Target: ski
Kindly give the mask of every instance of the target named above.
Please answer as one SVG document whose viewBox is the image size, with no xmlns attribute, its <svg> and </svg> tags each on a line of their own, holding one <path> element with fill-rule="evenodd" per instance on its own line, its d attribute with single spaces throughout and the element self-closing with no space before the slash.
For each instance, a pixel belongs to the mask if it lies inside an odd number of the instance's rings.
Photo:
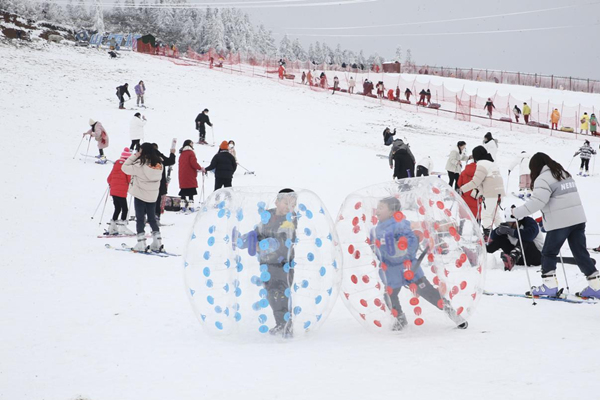
<svg viewBox="0 0 600 400">
<path fill-rule="evenodd" d="M 156 256 L 164 258 L 170 257 L 167 253 L 158 253 L 149 251 L 147 252 L 134 251 L 131 247 L 123 247 L 124 244 L 122 244 L 122 248 L 113 247 L 113 246 L 109 244 L 105 244 L 105 248 L 110 249 L 112 249 L 118 251 L 123 251 L 132 253 L 145 255 L 152 256 Z"/>
<path fill-rule="evenodd" d="M 489 296 L 512 297 L 531 299 L 540 300 L 545 300 L 563 302 L 575 304 L 596 304 L 599 302 L 594 299 L 589 299 L 581 298 L 576 296 L 568 295 L 561 295 L 562 297 L 537 296 L 533 296 L 525 294 L 495 292 L 483 291 L 483 294 Z"/>
<path fill-rule="evenodd" d="M 99 235 L 98 234 L 97 238 L 134 238 L 138 235 L 134 234 L 130 235 L 114 234 L 110 234 L 107 232 L 103 233 L 105 234 Z M 150 238 L 153 236 L 150 234 L 146 234 L 146 238 Z"/>
<path fill-rule="evenodd" d="M 521 200 L 526 201 L 528 198 L 525 194 L 513 192 L 511 192 L 512 195 L 517 198 Z"/>
<path fill-rule="evenodd" d="M 122 249 L 130 251 L 136 253 L 148 254 L 153 255 L 158 255 L 164 257 L 178 257 L 181 255 L 177 254 L 171 253 L 164 251 L 155 251 L 149 250 L 146 252 L 140 252 L 133 250 L 130 246 L 125 243 L 122 243 L 121 246 Z"/>
<path fill-rule="evenodd" d="M 389 158 L 389 156 L 387 155 L 380 154 L 376 154 L 376 156 L 380 158 L 385 159 Z"/>
<path fill-rule="evenodd" d="M 101 160 L 96 156 L 88 155 L 81 153 L 80 153 L 82 157 L 92 158 L 96 160 L 95 163 L 99 164 L 103 164 L 110 163 L 114 164 L 114 161 L 107 159 L 106 158 L 106 162 L 103 163 L 98 161 Z"/>
</svg>

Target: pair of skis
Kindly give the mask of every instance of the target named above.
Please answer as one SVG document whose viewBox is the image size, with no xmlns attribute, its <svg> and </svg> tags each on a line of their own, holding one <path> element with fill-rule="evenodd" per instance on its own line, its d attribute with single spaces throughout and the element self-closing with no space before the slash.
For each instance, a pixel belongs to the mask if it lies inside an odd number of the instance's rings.
<svg viewBox="0 0 600 400">
<path fill-rule="evenodd" d="M 178 257 L 181 255 L 162 251 L 158 252 L 149 250 L 147 251 L 139 251 L 135 250 L 124 243 L 122 243 L 120 249 L 119 247 L 115 247 L 109 244 L 105 244 L 106 249 L 111 249 L 119 251 L 123 251 L 138 254 L 161 257 L 161 258 L 174 257 Z"/>
<path fill-rule="evenodd" d="M 556 297 L 546 296 L 532 296 L 529 292 L 525 294 L 494 292 L 484 291 L 483 294 L 489 296 L 512 297 L 523 298 L 537 300 L 545 300 L 559 302 L 563 302 L 575 304 L 597 304 L 600 302 L 598 299 L 590 298 L 586 298 L 580 297 L 573 295 L 568 295 L 563 293 L 562 288 Z"/>
</svg>

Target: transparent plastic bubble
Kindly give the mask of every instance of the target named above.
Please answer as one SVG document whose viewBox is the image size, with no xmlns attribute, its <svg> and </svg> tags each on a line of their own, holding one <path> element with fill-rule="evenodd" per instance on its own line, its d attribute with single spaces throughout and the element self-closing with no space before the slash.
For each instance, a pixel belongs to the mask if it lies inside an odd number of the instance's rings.
<svg viewBox="0 0 600 400">
<path fill-rule="evenodd" d="M 307 190 L 298 190 L 293 193 L 278 194 L 279 189 L 235 187 L 218 190 L 209 197 L 196 218 L 184 256 L 184 271 L 187 293 L 197 316 L 206 333 L 222 336 L 233 335 L 244 336 L 298 338 L 316 330 L 324 323 L 336 300 L 341 282 L 341 251 L 332 219 L 317 195 Z"/>
<path fill-rule="evenodd" d="M 341 290 L 345 304 L 361 324 L 370 330 L 380 332 L 393 332 L 426 329 L 431 326 L 456 326 L 465 322 L 472 314 L 482 294 L 484 285 L 486 252 L 478 225 L 465 202 L 451 187 L 437 177 L 405 179 L 361 189 L 347 196 L 336 221 L 336 227 L 340 240 L 344 263 L 344 273 Z"/>
</svg>

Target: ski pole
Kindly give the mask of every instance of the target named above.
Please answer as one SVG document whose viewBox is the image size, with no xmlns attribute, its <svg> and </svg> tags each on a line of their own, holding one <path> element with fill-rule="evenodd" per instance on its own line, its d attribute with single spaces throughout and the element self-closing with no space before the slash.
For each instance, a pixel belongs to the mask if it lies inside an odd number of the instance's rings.
<svg viewBox="0 0 600 400">
<path fill-rule="evenodd" d="M 93 219 L 97 212 L 99 208 L 102 201 L 105 197 L 106 196 L 110 186 L 107 186 L 107 187 L 96 208 L 93 215 L 92 215 L 91 219 Z"/>
<path fill-rule="evenodd" d="M 105 210 L 108 198 L 108 193 L 107 193 L 104 204 L 103 208 L 99 222 L 99 226 L 101 226 L 103 217 Z M 107 190 L 108 192 L 108 187 Z"/>
<path fill-rule="evenodd" d="M 87 162 L 88 155 L 89 151 L 89 149 L 91 142 L 91 134 L 90 136 L 86 152 L 86 156 L 84 160 L 84 164 L 88 163 Z"/>
<path fill-rule="evenodd" d="M 562 254 L 559 250 L 559 256 L 561 263 L 565 280 L 565 281 L 567 292 L 568 295 L 570 292 L 566 271 L 562 255 Z"/>
<path fill-rule="evenodd" d="M 511 171 L 509 170 L 506 183 L 506 188 L 505 193 L 509 193 L 508 191 L 509 185 L 510 173 Z"/>
<path fill-rule="evenodd" d="M 492 229 L 494 225 L 494 220 L 495 222 L 496 215 L 499 205 L 501 201 L 501 196 L 499 193 L 496 205 L 494 211 L 489 231 L 490 231 L 486 245 L 489 245 L 491 238 Z"/>
<path fill-rule="evenodd" d="M 205 200 L 205 173 L 202 173 L 202 183 L 201 200 L 201 204 L 204 204 Z"/>
<path fill-rule="evenodd" d="M 524 248 L 521 236 L 519 224 L 518 220 L 515 218 L 516 222 L 517 230 L 518 237 L 522 252 L 523 261 L 525 266 L 526 274 L 530 291 L 532 287 L 532 286 L 529 272 Z M 536 305 L 535 299 L 532 295 L 532 305 Z"/>
<path fill-rule="evenodd" d="M 573 161 L 576 156 L 573 156 L 569 164 L 568 165 L 568 166 L 566 170 L 568 171 L 570 167 L 570 165 L 571 165 Z"/>
<path fill-rule="evenodd" d="M 254 176 L 255 172 L 253 171 L 251 171 L 247 169 L 247 168 L 242 165 L 238 163 L 239 166 L 243 168 L 243 169 L 247 171 L 248 174 L 253 174 Z"/>
<path fill-rule="evenodd" d="M 214 132 L 214 127 L 211 126 L 211 128 L 212 142 L 213 146 L 215 145 Z"/>
<path fill-rule="evenodd" d="M 132 214 L 131 211 L 132 210 L 131 205 L 133 200 L 133 196 L 130 195 L 129 200 L 128 210 L 129 212 L 129 219 L 130 221 L 135 219 L 135 216 L 132 220 L 131 215 Z"/>
<path fill-rule="evenodd" d="M 78 152 L 83 141 L 85 137 L 85 135 L 83 135 L 78 147 L 77 148 L 77 149 L 73 157 L 74 160 L 75 158 L 75 157 Z"/>
</svg>

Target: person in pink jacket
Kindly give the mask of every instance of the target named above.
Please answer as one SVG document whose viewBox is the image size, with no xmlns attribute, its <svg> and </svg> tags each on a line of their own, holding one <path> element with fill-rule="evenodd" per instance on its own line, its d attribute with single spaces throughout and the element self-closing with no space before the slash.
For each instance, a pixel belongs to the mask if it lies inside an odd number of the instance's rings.
<svg viewBox="0 0 600 400">
<path fill-rule="evenodd" d="M 106 158 L 103 149 L 107 148 L 109 144 L 109 139 L 105 129 L 99 121 L 95 121 L 90 118 L 89 123 L 91 127 L 88 131 L 83 134 L 83 136 L 90 135 L 90 137 L 94 137 L 97 142 L 98 147 L 99 151 L 99 156 L 97 156 L 102 164 L 106 163 Z"/>
</svg>

